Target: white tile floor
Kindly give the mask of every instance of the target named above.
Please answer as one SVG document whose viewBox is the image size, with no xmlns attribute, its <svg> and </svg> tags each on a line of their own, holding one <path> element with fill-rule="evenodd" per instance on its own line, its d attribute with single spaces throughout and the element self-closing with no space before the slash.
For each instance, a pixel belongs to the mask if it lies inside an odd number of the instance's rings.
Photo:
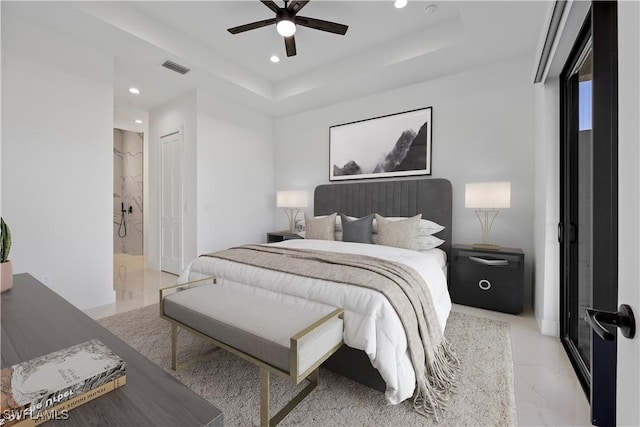
<svg viewBox="0 0 640 427">
<path fill-rule="evenodd" d="M 519 426 L 590 426 L 588 402 L 558 338 L 544 336 L 539 333 L 533 314 L 530 310 L 517 316 L 458 305 L 454 305 L 453 310 L 482 317 L 504 321 L 510 323 L 514 365 L 516 400 Z M 114 287 L 117 296 L 114 304 L 87 310 L 87 314 L 95 318 L 100 318 L 156 303 L 158 299 L 158 289 L 173 284 L 177 277 L 167 273 L 147 269 L 145 257 L 118 254 L 114 258 Z"/>
<path fill-rule="evenodd" d="M 115 254 L 114 259 L 114 289 L 116 293 L 116 303 L 90 309 L 85 311 L 88 315 L 96 319 L 157 303 L 159 297 L 158 293 L 160 288 L 174 284 L 178 276 L 168 273 L 146 268 L 146 256 L 133 256 L 125 254 Z"/>
<path fill-rule="evenodd" d="M 558 338 L 541 335 L 531 309 L 517 316 L 454 304 L 453 310 L 482 317 L 508 322 L 511 329 L 512 352 L 514 363 L 516 402 L 519 426 L 590 426 L 589 404 L 575 373 Z"/>
</svg>

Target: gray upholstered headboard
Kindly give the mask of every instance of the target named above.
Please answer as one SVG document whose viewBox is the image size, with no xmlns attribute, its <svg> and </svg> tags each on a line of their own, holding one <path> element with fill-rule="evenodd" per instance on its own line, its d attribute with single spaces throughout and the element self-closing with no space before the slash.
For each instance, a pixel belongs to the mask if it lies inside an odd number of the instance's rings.
<svg viewBox="0 0 640 427">
<path fill-rule="evenodd" d="M 420 179 L 389 181 L 346 183 L 321 185 L 316 187 L 314 197 L 314 215 L 326 215 L 335 212 L 358 217 L 364 216 L 370 213 L 377 213 L 383 216 L 412 216 L 422 212 L 422 218 L 431 220 L 446 227 L 436 236 L 446 241 L 440 248 L 446 252 L 449 260 L 452 241 L 452 189 L 451 184 L 447 179 L 425 178 Z"/>
</svg>

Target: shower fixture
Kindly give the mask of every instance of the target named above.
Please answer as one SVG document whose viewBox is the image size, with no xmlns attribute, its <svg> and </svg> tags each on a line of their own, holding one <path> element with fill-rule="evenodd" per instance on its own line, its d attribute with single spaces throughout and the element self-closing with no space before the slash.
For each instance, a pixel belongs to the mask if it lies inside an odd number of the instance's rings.
<svg viewBox="0 0 640 427">
<path fill-rule="evenodd" d="M 122 238 L 126 237 L 127 233 L 125 214 L 126 213 L 132 214 L 132 208 L 131 204 L 127 210 L 125 210 L 124 204 L 122 201 L 121 206 L 121 217 L 118 232 L 118 236 Z"/>
</svg>

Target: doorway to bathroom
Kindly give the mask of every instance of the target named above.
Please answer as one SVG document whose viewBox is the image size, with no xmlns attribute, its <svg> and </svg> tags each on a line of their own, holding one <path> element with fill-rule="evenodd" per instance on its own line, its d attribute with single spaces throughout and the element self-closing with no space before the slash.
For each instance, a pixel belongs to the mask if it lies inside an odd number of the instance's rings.
<svg viewBox="0 0 640 427">
<path fill-rule="evenodd" d="M 113 231 L 114 235 L 114 254 L 120 254 L 132 256 L 143 256 L 143 134 L 120 129 L 114 129 L 114 189 L 113 193 L 114 221 Z"/>
<path fill-rule="evenodd" d="M 143 149 L 144 137 L 143 133 L 114 128 L 114 150 L 113 220 L 114 276 L 114 288 L 118 302 L 140 299 L 130 293 L 142 292 L 128 288 L 127 283 L 131 281 L 132 277 L 141 274 L 147 266 L 144 253 L 143 224 L 144 205 L 143 200 Z"/>
</svg>

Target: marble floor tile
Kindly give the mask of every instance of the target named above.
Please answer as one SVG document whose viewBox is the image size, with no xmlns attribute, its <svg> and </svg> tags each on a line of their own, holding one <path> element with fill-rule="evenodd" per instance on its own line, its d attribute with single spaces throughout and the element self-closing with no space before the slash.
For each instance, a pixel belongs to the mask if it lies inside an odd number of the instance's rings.
<svg viewBox="0 0 640 427">
<path fill-rule="evenodd" d="M 88 315 L 96 319 L 157 303 L 159 296 L 158 292 L 160 288 L 172 285 L 176 281 L 177 276 L 164 272 L 146 268 L 147 263 L 145 255 L 134 256 L 123 254 L 115 254 L 114 259 L 114 289 L 116 293 L 116 302 L 102 306 L 85 310 Z"/>
<path fill-rule="evenodd" d="M 540 334 L 533 314 L 530 308 L 518 316 L 454 304 L 453 310 L 481 317 L 508 322 L 511 328 L 512 352 L 514 363 L 515 387 L 518 422 L 520 426 L 591 426 L 589 403 L 559 339 Z"/>
</svg>

